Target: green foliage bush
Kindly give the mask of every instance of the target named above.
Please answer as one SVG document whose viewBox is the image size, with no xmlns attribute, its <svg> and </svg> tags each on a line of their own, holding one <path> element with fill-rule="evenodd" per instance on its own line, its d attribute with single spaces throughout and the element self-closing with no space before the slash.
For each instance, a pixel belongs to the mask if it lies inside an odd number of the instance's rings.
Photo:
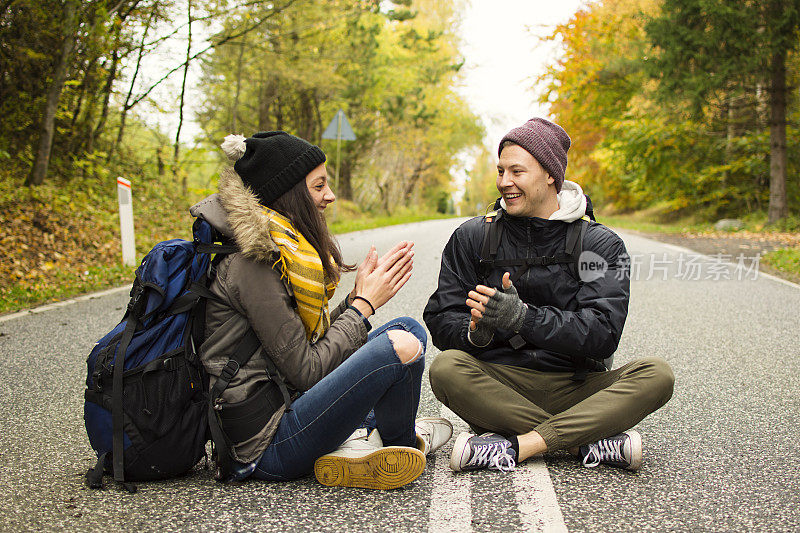
<svg viewBox="0 0 800 533">
<path fill-rule="evenodd" d="M 800 43 L 798 7 L 774 2 L 705 2 L 701 0 L 609 0 L 585 5 L 569 22 L 558 27 L 551 37 L 559 41 L 563 54 L 540 80 L 541 101 L 549 104 L 555 118 L 573 138 L 569 172 L 599 204 L 619 213 L 658 207 L 659 213 L 708 221 L 766 211 L 770 203 L 770 159 L 772 152 L 770 133 L 770 99 L 772 50 L 784 50 L 788 87 L 796 87 L 800 79 L 800 57 L 795 51 Z M 800 211 L 800 184 L 796 178 L 800 170 L 800 105 L 793 89 L 787 101 L 787 146 L 786 199 L 790 214 Z"/>
</svg>

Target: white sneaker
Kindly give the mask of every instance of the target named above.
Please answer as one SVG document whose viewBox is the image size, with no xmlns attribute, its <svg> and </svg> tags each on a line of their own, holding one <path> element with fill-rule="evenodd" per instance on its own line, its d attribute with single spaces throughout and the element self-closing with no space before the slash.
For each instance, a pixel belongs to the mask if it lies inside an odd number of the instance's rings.
<svg viewBox="0 0 800 533">
<path fill-rule="evenodd" d="M 394 446 L 384 447 L 377 429 L 370 432 L 364 427 L 355 432 L 336 450 L 317 459 L 314 465 L 314 475 L 321 484 L 329 486 L 343 486 L 386 490 L 401 487 L 416 480 L 424 471 L 426 463 L 425 456 L 420 450 L 410 447 Z"/>
<path fill-rule="evenodd" d="M 442 446 L 449 441 L 452 436 L 453 430 L 452 424 L 446 418 L 432 417 L 416 418 L 415 426 L 417 437 L 418 448 L 426 455 L 432 454 Z"/>
</svg>

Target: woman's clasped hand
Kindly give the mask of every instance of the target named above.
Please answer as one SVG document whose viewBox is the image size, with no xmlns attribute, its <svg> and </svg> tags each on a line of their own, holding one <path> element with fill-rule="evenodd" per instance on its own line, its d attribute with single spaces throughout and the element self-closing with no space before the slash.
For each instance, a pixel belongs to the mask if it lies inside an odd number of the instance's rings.
<svg viewBox="0 0 800 533">
<path fill-rule="evenodd" d="M 350 302 L 366 316 L 381 307 L 387 302 L 403 287 L 410 277 L 413 269 L 414 243 L 410 241 L 401 241 L 379 258 L 377 251 L 374 246 L 371 247 L 366 257 L 357 270 L 354 289 L 350 294 Z M 361 301 L 363 297 L 368 303 Z"/>
</svg>

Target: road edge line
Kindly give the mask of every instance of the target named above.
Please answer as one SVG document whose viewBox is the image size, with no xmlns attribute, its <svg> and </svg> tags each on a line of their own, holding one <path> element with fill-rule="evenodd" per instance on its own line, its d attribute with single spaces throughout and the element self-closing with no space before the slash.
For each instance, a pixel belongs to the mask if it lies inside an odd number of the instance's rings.
<svg viewBox="0 0 800 533">
<path fill-rule="evenodd" d="M 16 312 L 8 315 L 0 316 L 0 323 L 2 323 L 27 316 L 38 314 L 54 309 L 67 306 L 76 303 L 102 297 L 124 291 L 130 290 L 130 285 L 126 285 L 91 293 L 85 294 L 80 296 L 52 303 L 29 309 Z"/>
<path fill-rule="evenodd" d="M 696 251 L 686 247 L 663 242 L 653 238 L 641 235 L 635 235 L 636 237 L 650 240 L 658 244 L 674 251 L 693 254 L 707 261 L 716 262 L 716 260 L 711 256 Z M 800 289 L 800 284 L 789 281 L 769 273 L 763 272 L 759 269 L 758 274 L 759 277 L 763 276 L 774 281 L 787 285 L 796 289 Z M 736 263 L 719 261 L 719 263 L 736 267 Z M 624 229 L 620 231 L 624 233 Z"/>
</svg>

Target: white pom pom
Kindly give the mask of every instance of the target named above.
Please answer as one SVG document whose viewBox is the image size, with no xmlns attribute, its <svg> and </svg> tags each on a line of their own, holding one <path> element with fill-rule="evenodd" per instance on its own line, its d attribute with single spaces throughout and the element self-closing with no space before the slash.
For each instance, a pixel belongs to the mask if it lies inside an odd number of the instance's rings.
<svg viewBox="0 0 800 533">
<path fill-rule="evenodd" d="M 232 161 L 236 161 L 244 155 L 246 148 L 245 138 L 243 135 L 231 134 L 225 137 L 221 147 L 228 158 Z"/>
</svg>

